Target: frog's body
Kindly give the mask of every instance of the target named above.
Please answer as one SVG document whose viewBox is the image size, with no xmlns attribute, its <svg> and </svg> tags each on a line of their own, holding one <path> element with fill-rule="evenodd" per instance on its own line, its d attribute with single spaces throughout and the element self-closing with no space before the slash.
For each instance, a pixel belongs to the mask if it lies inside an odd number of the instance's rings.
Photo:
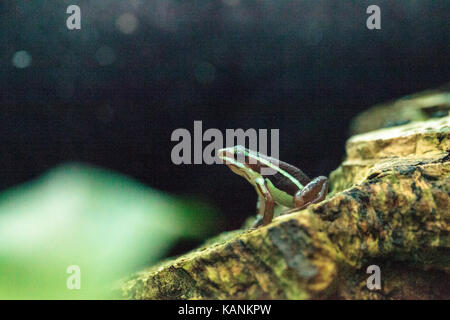
<svg viewBox="0 0 450 320">
<path fill-rule="evenodd" d="M 305 209 L 308 205 L 319 202 L 325 199 L 327 193 L 328 181 L 326 177 L 321 176 L 312 180 L 299 169 L 291 165 L 268 156 L 246 149 L 241 146 L 233 146 L 235 147 L 226 148 L 219 150 L 218 156 L 233 172 L 244 177 L 254 186 L 259 198 L 257 207 L 259 216 L 254 226 L 265 225 L 270 223 L 273 217 L 275 203 L 290 208 L 294 208 L 297 210 Z"/>
</svg>

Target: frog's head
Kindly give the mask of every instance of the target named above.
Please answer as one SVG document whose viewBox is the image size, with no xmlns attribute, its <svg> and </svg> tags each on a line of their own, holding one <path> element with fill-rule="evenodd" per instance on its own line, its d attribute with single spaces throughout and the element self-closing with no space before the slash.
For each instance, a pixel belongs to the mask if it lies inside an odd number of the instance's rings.
<svg viewBox="0 0 450 320">
<path fill-rule="evenodd" d="M 259 175 L 257 154 L 239 145 L 236 146 L 220 149 L 217 154 L 218 158 L 225 164 L 235 173 L 246 178 L 248 181 L 253 180 L 255 176 Z"/>
</svg>

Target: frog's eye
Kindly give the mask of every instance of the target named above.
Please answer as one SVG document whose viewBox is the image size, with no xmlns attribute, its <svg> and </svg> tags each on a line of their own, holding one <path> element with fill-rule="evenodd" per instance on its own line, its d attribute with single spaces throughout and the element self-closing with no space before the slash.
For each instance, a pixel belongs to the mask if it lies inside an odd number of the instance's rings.
<svg viewBox="0 0 450 320">
<path fill-rule="evenodd" d="M 240 163 L 245 163 L 246 158 L 245 153 L 241 150 L 239 150 L 233 154 L 234 160 L 235 160 Z"/>
</svg>

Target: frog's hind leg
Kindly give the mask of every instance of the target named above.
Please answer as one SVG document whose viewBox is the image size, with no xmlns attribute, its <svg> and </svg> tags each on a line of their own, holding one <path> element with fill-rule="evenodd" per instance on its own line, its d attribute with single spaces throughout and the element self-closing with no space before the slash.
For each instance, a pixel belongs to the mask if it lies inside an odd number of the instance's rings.
<svg viewBox="0 0 450 320">
<path fill-rule="evenodd" d="M 321 176 L 314 179 L 306 186 L 302 190 L 298 191 L 294 198 L 294 208 L 284 211 L 279 215 L 291 214 L 289 213 L 297 212 L 304 209 L 310 205 L 316 203 L 323 201 L 326 197 L 328 189 L 328 180 L 325 176 Z"/>
<path fill-rule="evenodd" d="M 296 210 L 301 210 L 312 204 L 320 202 L 325 199 L 327 194 L 328 188 L 328 179 L 323 176 L 319 176 L 306 185 L 302 190 L 298 191 L 294 198 L 294 203 Z"/>
</svg>

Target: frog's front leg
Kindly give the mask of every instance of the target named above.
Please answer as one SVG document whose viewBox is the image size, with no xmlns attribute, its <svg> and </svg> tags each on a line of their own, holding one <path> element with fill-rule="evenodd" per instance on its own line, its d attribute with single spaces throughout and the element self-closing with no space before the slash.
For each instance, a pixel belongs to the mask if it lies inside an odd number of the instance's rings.
<svg viewBox="0 0 450 320">
<path fill-rule="evenodd" d="M 273 198 L 269 191 L 265 182 L 263 178 L 258 178 L 255 182 L 255 187 L 258 194 L 258 206 L 257 204 L 258 215 L 252 227 L 253 228 L 266 225 L 272 221 L 274 213 L 274 207 L 275 203 Z"/>
<path fill-rule="evenodd" d="M 261 225 L 261 222 L 264 215 L 265 205 L 265 201 L 263 196 L 261 195 L 260 194 L 257 188 L 256 187 L 256 191 L 258 195 L 257 203 L 256 208 L 256 217 L 251 227 L 251 229 L 255 228 Z"/>
<path fill-rule="evenodd" d="M 302 189 L 297 192 L 294 198 L 294 203 L 296 210 L 300 210 L 305 208 L 311 204 L 317 203 L 325 199 L 327 194 L 328 188 L 328 179 L 323 176 L 319 176 L 311 181 Z"/>
<path fill-rule="evenodd" d="M 256 207 L 256 211 L 257 215 L 262 217 L 264 215 L 265 205 L 264 207 L 265 200 L 263 196 L 261 195 L 260 194 L 257 188 L 256 187 L 256 191 L 258 195 L 257 203 Z"/>
</svg>

